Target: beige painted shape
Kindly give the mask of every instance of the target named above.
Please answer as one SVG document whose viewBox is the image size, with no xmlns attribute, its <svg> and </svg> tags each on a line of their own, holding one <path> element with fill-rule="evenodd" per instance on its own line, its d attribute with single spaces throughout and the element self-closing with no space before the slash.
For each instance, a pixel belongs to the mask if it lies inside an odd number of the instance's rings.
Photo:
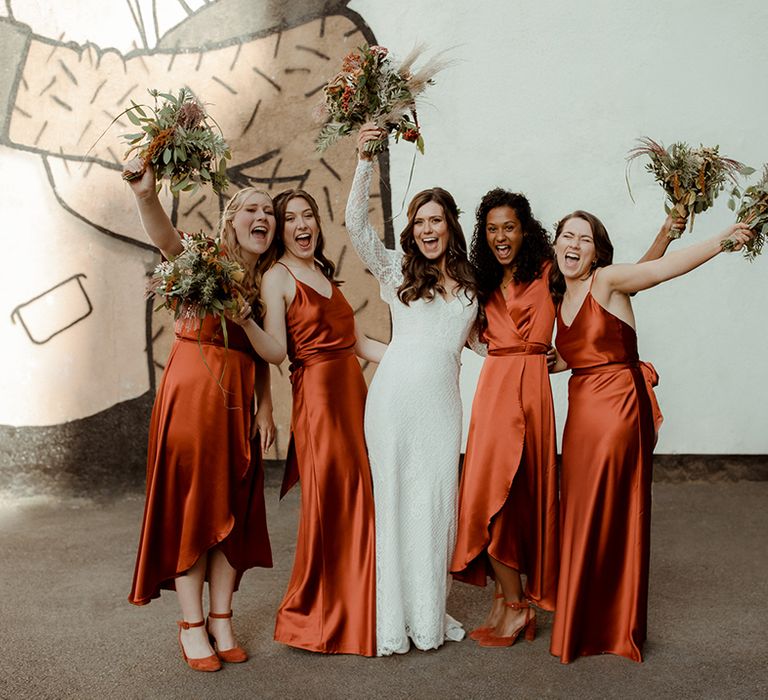
<svg viewBox="0 0 768 700">
<path fill-rule="evenodd" d="M 362 43 L 364 38 L 347 17 L 325 17 L 323 33 L 321 20 L 244 43 L 196 53 L 149 53 L 126 60 L 115 50 L 99 51 L 90 45 L 79 51 L 63 46 L 54 49 L 44 42 L 32 40 L 9 130 L 11 141 L 47 152 L 55 189 L 66 205 L 90 222 L 136 241 L 146 241 L 133 206 L 132 197 L 117 173 L 126 147 L 119 134 L 137 130 L 123 116 L 89 154 L 99 162 L 83 166 L 63 160 L 66 156 L 83 157 L 99 135 L 131 100 L 147 104 L 147 86 L 171 91 L 186 83 L 206 102 L 232 146 L 234 162 L 247 176 L 264 180 L 287 179 L 262 185 L 273 195 L 302 181 L 320 204 L 328 256 L 339 264 L 344 293 L 357 313 L 357 321 L 364 332 L 383 341 L 389 340 L 389 309 L 379 298 L 378 284 L 364 268 L 349 245 L 343 223 L 346 200 L 356 163 L 353 140 L 345 141 L 321 155 L 315 152 L 314 141 L 319 127 L 312 115 L 321 95 L 318 89 L 337 71 L 345 54 Z M 215 230 L 221 203 L 208 189 L 182 195 L 178 204 L 180 230 Z M 278 455 L 283 456 L 287 447 L 291 399 L 286 365 L 273 372 L 275 419 L 278 425 Z M 153 352 L 159 365 L 164 365 L 172 335 L 167 312 L 152 317 Z M 125 268 L 145 268 L 147 259 L 158 260 L 145 251 L 100 236 L 121 251 Z M 107 368 L 135 361 L 125 355 L 135 343 L 119 343 L 100 360 Z M 137 304 L 142 303 L 143 273 L 117 288 L 118 280 L 110 282 L 121 296 L 132 295 Z M 380 232 L 385 227 L 376 183 L 370 219 Z M 134 323 L 116 331 L 117 337 L 139 334 L 143 343 L 145 329 Z M 104 386 L 105 395 L 115 395 L 114 387 Z M 60 208 L 51 208 L 59 216 L 69 216 Z M 246 165 L 262 156 L 262 162 Z"/>
<path fill-rule="evenodd" d="M 0 424 L 19 426 L 52 425 L 92 415 L 119 403 L 139 396 L 149 390 L 144 337 L 145 322 L 144 275 L 153 255 L 96 233 L 94 229 L 61 210 L 48 185 L 40 157 L 0 146 L 0 191 L 12 193 L 0 209 L 0 229 L 6 254 L 0 282 L 0 332 L 4 372 L 0 373 Z M 93 313 L 40 346 L 31 342 L 20 323 L 10 318 L 15 308 L 74 275 L 85 274 L 83 282 L 93 306 Z M 54 294 L 47 299 L 56 301 L 46 313 L 35 309 L 33 330 L 41 335 L 72 320 L 83 310 L 82 297 L 71 295 L 72 308 L 63 303 L 65 297 Z"/>
</svg>

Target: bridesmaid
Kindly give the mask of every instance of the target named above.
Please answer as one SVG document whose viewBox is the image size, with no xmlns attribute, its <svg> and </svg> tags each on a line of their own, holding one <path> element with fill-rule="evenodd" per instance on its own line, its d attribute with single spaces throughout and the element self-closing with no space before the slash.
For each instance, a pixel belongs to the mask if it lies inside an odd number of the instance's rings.
<svg viewBox="0 0 768 700">
<path fill-rule="evenodd" d="M 352 309 L 333 280 L 334 266 L 323 254 L 323 238 L 316 200 L 300 189 L 280 193 L 274 201 L 278 220 L 278 263 L 264 276 L 264 297 L 267 308 L 265 327 L 289 351 L 293 396 L 291 427 L 292 436 L 282 494 L 301 477 L 301 513 L 293 572 L 276 620 L 275 639 L 285 644 L 317 652 L 375 656 L 375 541 L 372 484 L 363 431 L 366 384 L 356 356 L 378 363 L 386 346 L 358 334 Z"/>
<path fill-rule="evenodd" d="M 273 566 L 265 516 L 261 451 L 271 444 L 274 434 L 268 365 L 255 353 L 272 362 L 281 361 L 280 346 L 249 317 L 250 306 L 233 322 L 227 321 L 229 348 L 225 349 L 218 318 L 206 317 L 200 329 L 190 329 L 177 322 L 175 339 L 154 403 L 149 433 L 146 502 L 130 601 L 142 606 L 160 595 L 160 589 L 176 589 L 183 619 L 179 623 L 179 642 L 183 658 L 193 670 L 218 671 L 222 661 L 239 662 L 247 660 L 247 653 L 236 643 L 231 624 L 231 601 L 244 570 L 256 566 Z M 248 299 L 260 317 L 259 289 L 262 273 L 274 258 L 275 217 L 270 196 L 251 187 L 239 191 L 226 205 L 219 234 L 230 253 L 244 266 Z M 148 167 L 141 178 L 131 182 L 144 230 L 167 259 L 182 252 L 182 240 L 157 199 L 153 170 Z M 209 581 L 209 620 L 203 621 L 203 581 Z M 127 171 L 140 172 L 142 164 L 136 159 L 125 166 Z M 258 430 L 262 441 L 250 443 Z M 227 397 L 216 381 L 219 376 Z"/>
<path fill-rule="evenodd" d="M 529 608 L 529 601 L 546 610 L 554 610 L 557 572 L 557 488 L 555 420 L 547 364 L 555 317 L 548 281 L 553 255 L 546 231 L 533 215 L 527 197 L 501 189 L 488 191 L 478 206 L 470 259 L 475 269 L 481 310 L 478 321 L 481 339 L 489 345 L 474 399 L 459 496 L 458 534 L 451 570 L 456 579 L 483 587 L 489 575 L 497 580 L 493 605 L 483 625 L 469 634 L 483 646 L 511 646 L 523 629 L 530 640 L 535 634 L 535 616 Z M 521 573 L 526 573 L 526 588 L 522 586 Z"/>
<path fill-rule="evenodd" d="M 478 207 L 471 251 L 481 305 L 479 321 L 481 339 L 488 343 L 488 352 L 474 398 L 460 492 L 458 539 L 451 569 L 456 579 L 484 587 L 487 575 L 496 579 L 493 603 L 483 625 L 469 634 L 483 646 L 511 646 L 524 629 L 529 639 L 535 635 L 535 618 L 529 603 L 550 611 L 554 609 L 558 568 L 558 494 L 554 413 L 547 367 L 556 311 L 548 288 L 553 254 L 547 233 L 533 215 L 526 197 L 499 188 L 486 193 Z M 670 229 L 683 230 L 686 221 L 668 217 L 642 260 L 655 259 L 663 255 L 670 241 Z M 526 574 L 526 586 L 523 590 L 521 572 Z"/>
<path fill-rule="evenodd" d="M 613 248 L 603 224 L 592 214 L 577 210 L 560 221 L 555 236 L 556 267 L 552 273 L 551 287 L 558 307 L 556 344 L 563 361 L 573 371 L 569 383 L 569 405 L 562 446 L 561 515 L 561 564 L 551 650 L 564 664 L 584 655 L 611 653 L 642 662 L 642 647 L 646 637 L 647 601 L 650 543 L 652 454 L 661 417 L 652 389 L 659 379 L 651 366 L 639 361 L 630 295 L 688 272 L 721 253 L 723 239 L 732 240 L 736 251 L 753 235 L 745 224 L 736 224 L 716 237 L 668 254 L 662 259 L 634 264 L 612 265 Z"/>
</svg>

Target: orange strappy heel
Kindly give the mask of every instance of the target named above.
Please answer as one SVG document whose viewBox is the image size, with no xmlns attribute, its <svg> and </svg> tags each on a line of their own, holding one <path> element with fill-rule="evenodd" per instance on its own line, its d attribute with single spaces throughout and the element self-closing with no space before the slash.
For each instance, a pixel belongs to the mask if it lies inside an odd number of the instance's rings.
<svg viewBox="0 0 768 700">
<path fill-rule="evenodd" d="M 474 640 L 478 640 L 492 632 L 495 628 L 489 625 L 485 625 L 474 629 L 468 633 L 468 637 Z M 498 593 L 494 593 L 494 599 L 503 599 L 505 595 Z"/>
<path fill-rule="evenodd" d="M 501 647 L 512 646 L 516 641 L 521 632 L 525 632 L 524 636 L 527 641 L 532 641 L 535 639 L 536 627 L 536 616 L 531 614 L 531 608 L 527 600 L 523 600 L 518 602 L 505 602 L 504 605 L 515 610 L 526 610 L 525 620 L 522 626 L 515 631 L 512 635 L 503 637 L 490 633 L 487 634 L 478 640 L 479 646 L 490 647 Z"/>
<path fill-rule="evenodd" d="M 201 658 L 191 658 L 187 657 L 181 638 L 181 631 L 190 629 L 191 628 L 202 627 L 205 623 L 202 621 L 192 623 L 184 621 L 176 621 L 179 628 L 179 633 L 178 638 L 179 644 L 182 654 L 184 660 L 191 669 L 204 672 L 214 672 L 221 669 L 221 663 L 216 654 Z"/>
<path fill-rule="evenodd" d="M 248 653 L 239 645 L 227 650 L 221 650 L 217 649 L 217 644 L 215 638 L 211 633 L 206 622 L 206 628 L 211 644 L 216 650 L 216 655 L 219 660 L 228 663 L 242 663 L 248 660 Z M 232 618 L 233 614 L 231 610 L 227 613 L 217 613 L 209 612 L 208 619 L 227 619 Z"/>
</svg>

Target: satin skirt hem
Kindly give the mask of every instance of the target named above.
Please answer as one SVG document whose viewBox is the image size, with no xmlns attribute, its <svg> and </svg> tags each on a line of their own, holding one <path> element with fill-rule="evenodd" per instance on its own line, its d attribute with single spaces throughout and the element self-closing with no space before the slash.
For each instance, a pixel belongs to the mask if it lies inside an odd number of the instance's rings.
<svg viewBox="0 0 768 700">
<path fill-rule="evenodd" d="M 231 523 L 224 535 L 215 539 L 209 546 L 201 548 L 190 564 L 181 567 L 173 574 L 161 578 L 153 586 L 153 594 L 135 600 L 128 596 L 128 601 L 132 604 L 138 606 L 143 606 L 160 597 L 162 590 L 175 591 L 175 579 L 182 575 L 194 566 L 201 556 L 224 542 L 234 529 L 235 521 L 233 517 Z M 244 572 L 250 568 L 272 568 L 272 563 L 267 564 L 255 564 L 251 567 L 243 569 L 236 569 L 237 573 L 235 582 L 234 591 L 238 590 L 240 581 Z M 235 568 L 226 553 L 224 552 L 229 564 Z"/>
<path fill-rule="evenodd" d="M 283 637 L 276 634 L 273 641 L 295 648 L 304 650 L 310 652 L 326 654 L 334 654 L 353 655 L 369 657 L 376 657 L 376 650 L 365 650 L 358 648 L 347 647 L 343 645 L 336 647 L 325 644 L 313 644 L 297 638 L 293 638 Z"/>
<path fill-rule="evenodd" d="M 620 656 L 636 663 L 643 663 L 642 654 L 636 651 L 634 653 L 609 649 L 603 650 L 582 650 L 575 654 L 570 655 L 564 658 L 562 654 L 554 651 L 550 649 L 550 654 L 558 658 L 561 664 L 566 665 L 571 663 L 582 657 L 590 656 L 609 655 Z"/>
</svg>

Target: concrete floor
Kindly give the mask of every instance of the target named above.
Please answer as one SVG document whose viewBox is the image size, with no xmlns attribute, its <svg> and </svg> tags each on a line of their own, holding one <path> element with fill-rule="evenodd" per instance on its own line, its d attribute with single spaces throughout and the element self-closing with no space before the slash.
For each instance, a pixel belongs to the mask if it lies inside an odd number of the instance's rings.
<svg viewBox="0 0 768 700">
<path fill-rule="evenodd" d="M 298 510 L 298 492 L 278 506 L 276 485 L 268 485 L 269 520 L 276 568 L 247 572 L 235 602 L 236 628 L 252 659 L 214 674 L 193 673 L 182 663 L 175 640 L 177 612 L 174 595 L 167 593 L 147 607 L 136 608 L 127 603 L 143 499 L 136 495 L 101 501 L 28 499 L 0 501 L 0 544 L 2 617 L 0 621 L 0 698 L 488 698 L 768 698 L 768 482 L 655 484 L 649 634 L 643 665 L 613 656 L 587 657 L 565 667 L 547 652 L 552 620 L 545 613 L 537 640 L 504 649 L 482 649 L 470 640 L 447 644 L 438 651 L 381 659 L 326 657 L 288 648 L 270 641 L 274 616 L 291 568 Z M 455 583 L 448 609 L 470 629 L 482 619 L 490 591 Z"/>
</svg>

